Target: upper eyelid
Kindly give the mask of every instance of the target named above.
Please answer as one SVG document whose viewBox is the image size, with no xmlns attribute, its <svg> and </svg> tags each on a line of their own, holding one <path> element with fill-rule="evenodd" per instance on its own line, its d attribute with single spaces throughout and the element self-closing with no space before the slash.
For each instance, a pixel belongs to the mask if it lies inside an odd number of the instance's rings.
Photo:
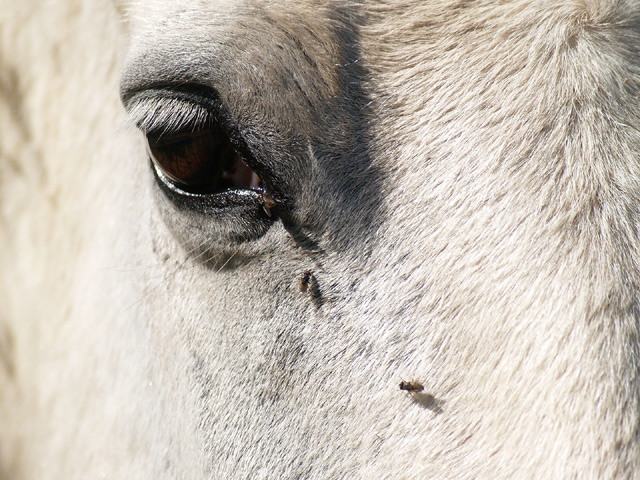
<svg viewBox="0 0 640 480">
<path fill-rule="evenodd" d="M 208 107 L 180 96 L 168 95 L 164 92 L 150 91 L 145 91 L 131 97 L 126 103 L 127 116 L 126 125 L 135 126 L 145 133 L 164 134 L 170 134 L 187 130 L 195 131 L 205 126 L 212 121 L 213 114 Z"/>
</svg>

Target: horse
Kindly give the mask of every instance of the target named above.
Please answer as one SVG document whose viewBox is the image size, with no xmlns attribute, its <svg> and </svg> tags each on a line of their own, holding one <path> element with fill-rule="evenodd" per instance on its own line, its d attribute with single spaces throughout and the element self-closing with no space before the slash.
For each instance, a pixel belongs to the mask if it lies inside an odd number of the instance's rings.
<svg viewBox="0 0 640 480">
<path fill-rule="evenodd" d="M 632 478 L 640 468 L 639 352 L 640 70 L 640 4 L 630 0 L 550 0 L 545 2 L 470 0 L 283 1 L 69 0 L 57 3 L 3 0 L 0 13 L 0 478 Z"/>
</svg>

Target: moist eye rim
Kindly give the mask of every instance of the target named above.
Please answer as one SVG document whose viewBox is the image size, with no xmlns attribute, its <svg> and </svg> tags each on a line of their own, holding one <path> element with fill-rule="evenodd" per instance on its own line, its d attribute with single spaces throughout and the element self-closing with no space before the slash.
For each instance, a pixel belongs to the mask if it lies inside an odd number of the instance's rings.
<svg viewBox="0 0 640 480">
<path fill-rule="evenodd" d="M 183 197 L 190 197 L 200 199 L 208 199 L 213 200 L 217 198 L 223 198 L 231 194 L 238 196 L 244 196 L 258 200 L 262 194 L 264 194 L 268 191 L 263 187 L 256 189 L 228 189 L 213 193 L 194 193 L 181 189 L 179 185 L 169 178 L 150 157 L 149 161 L 156 177 L 161 181 L 162 185 L 176 194 L 180 195 Z"/>
</svg>

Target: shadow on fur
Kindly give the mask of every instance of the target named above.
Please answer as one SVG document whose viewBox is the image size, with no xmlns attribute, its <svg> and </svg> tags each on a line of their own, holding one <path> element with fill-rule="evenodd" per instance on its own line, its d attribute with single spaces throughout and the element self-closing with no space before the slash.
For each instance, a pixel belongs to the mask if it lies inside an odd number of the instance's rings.
<svg viewBox="0 0 640 480">
<path fill-rule="evenodd" d="M 297 246 L 307 251 L 314 253 L 320 253 L 323 251 L 320 247 L 318 242 L 312 239 L 309 235 L 305 234 L 299 226 L 295 225 L 286 218 L 280 217 L 283 225 L 285 229 L 289 234 L 294 241 Z"/>
<path fill-rule="evenodd" d="M 412 402 L 417 404 L 422 407 L 432 411 L 436 414 L 439 414 L 443 412 L 443 407 L 446 402 L 441 399 L 439 399 L 430 394 L 421 392 L 419 393 L 412 393 Z"/>
</svg>

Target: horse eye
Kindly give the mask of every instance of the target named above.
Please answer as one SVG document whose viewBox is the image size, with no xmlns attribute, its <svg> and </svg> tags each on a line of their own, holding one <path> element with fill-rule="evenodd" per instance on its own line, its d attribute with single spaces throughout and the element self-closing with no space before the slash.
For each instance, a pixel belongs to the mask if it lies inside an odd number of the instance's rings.
<svg viewBox="0 0 640 480">
<path fill-rule="evenodd" d="M 186 132 L 167 135 L 159 135 L 147 134 L 148 149 L 149 155 L 154 164 L 164 175 L 167 179 L 186 192 L 200 194 L 212 194 L 230 190 L 261 190 L 261 180 L 248 165 L 242 155 L 237 152 L 221 128 L 214 126 L 195 132 Z"/>
</svg>

